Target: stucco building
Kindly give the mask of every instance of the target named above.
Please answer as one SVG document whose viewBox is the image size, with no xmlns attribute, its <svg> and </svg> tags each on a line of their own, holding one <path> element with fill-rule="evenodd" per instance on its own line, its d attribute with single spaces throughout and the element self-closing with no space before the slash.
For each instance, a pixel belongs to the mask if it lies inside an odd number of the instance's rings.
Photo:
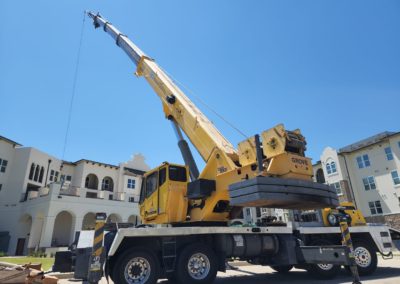
<svg viewBox="0 0 400 284">
<path fill-rule="evenodd" d="M 25 254 L 30 250 L 49 248 L 58 248 L 67 246 L 73 241 L 75 233 L 82 230 L 93 228 L 96 212 L 107 212 L 109 222 L 125 222 L 137 224 L 139 215 L 138 204 L 143 173 L 149 169 L 142 155 L 135 155 L 129 162 L 113 165 L 84 159 L 74 162 L 66 162 L 31 147 L 25 147 L 0 135 L 0 249 L 11 255 L 18 255 Z"/>
<path fill-rule="evenodd" d="M 400 228 L 400 132 L 384 132 L 373 136 L 337 150 L 330 147 L 325 148 L 321 156 L 321 161 L 314 165 L 314 177 L 316 181 L 329 184 L 334 185 L 336 189 L 341 201 L 350 201 L 354 202 L 367 218 L 368 222 L 380 222 L 387 223 L 396 228 Z"/>
</svg>

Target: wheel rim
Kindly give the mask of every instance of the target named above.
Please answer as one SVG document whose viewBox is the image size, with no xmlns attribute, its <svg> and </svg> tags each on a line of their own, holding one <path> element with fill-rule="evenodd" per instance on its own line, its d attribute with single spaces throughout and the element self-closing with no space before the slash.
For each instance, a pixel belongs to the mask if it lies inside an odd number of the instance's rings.
<svg viewBox="0 0 400 284">
<path fill-rule="evenodd" d="M 363 247 L 357 247 L 354 252 L 355 256 L 355 260 L 358 266 L 365 268 L 369 266 L 370 266 L 372 259 L 370 252 L 365 248 Z"/>
<path fill-rule="evenodd" d="M 204 254 L 200 253 L 196 253 L 191 256 L 188 261 L 188 265 L 187 266 L 189 275 L 194 279 L 198 280 L 202 280 L 206 278 L 209 274 L 210 270 L 210 262 L 208 257 Z"/>
<path fill-rule="evenodd" d="M 129 261 L 125 267 L 124 275 L 127 282 L 131 284 L 142 284 L 146 283 L 150 276 L 151 272 L 151 268 L 149 263 L 147 259 L 140 257 L 135 257 Z"/>
<path fill-rule="evenodd" d="M 317 266 L 321 269 L 327 271 L 332 269 L 333 268 L 333 264 L 318 264 Z"/>
</svg>

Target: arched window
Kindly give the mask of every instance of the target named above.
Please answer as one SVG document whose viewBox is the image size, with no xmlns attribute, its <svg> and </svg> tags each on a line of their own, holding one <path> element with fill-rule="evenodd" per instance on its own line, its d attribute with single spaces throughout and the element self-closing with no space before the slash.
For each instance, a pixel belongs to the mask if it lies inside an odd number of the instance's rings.
<svg viewBox="0 0 400 284">
<path fill-rule="evenodd" d="M 38 181 L 40 170 L 40 169 L 39 165 L 36 165 L 34 177 L 34 181 Z"/>
<path fill-rule="evenodd" d="M 316 173 L 316 181 L 319 183 L 325 184 L 323 183 L 325 183 L 325 179 L 324 174 L 322 169 L 318 169 Z"/>
<path fill-rule="evenodd" d="M 102 181 L 102 190 L 113 191 L 113 181 L 111 177 L 105 177 Z"/>
<path fill-rule="evenodd" d="M 41 167 L 39 177 L 39 182 L 42 183 L 44 175 L 44 167 Z"/>
<path fill-rule="evenodd" d="M 337 171 L 336 163 L 335 162 L 330 160 L 331 161 L 327 161 L 326 166 L 326 170 L 328 175 L 331 174 L 336 173 Z"/>
<path fill-rule="evenodd" d="M 90 174 L 86 177 L 85 182 L 85 188 L 92 189 L 98 189 L 98 180 L 97 176 L 93 174 Z"/>
<path fill-rule="evenodd" d="M 29 175 L 29 179 L 32 180 L 34 176 L 35 166 L 34 162 L 33 164 L 32 162 Z"/>
</svg>

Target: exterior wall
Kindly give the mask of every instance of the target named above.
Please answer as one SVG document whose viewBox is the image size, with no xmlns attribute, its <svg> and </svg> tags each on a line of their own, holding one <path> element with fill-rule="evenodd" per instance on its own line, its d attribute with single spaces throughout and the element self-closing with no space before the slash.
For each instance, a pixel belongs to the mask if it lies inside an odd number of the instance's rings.
<svg viewBox="0 0 400 284">
<path fill-rule="evenodd" d="M 382 139 L 371 145 L 347 152 L 339 152 L 329 147 L 324 150 L 321 156 L 321 163 L 327 184 L 333 184 L 340 181 L 342 193 L 340 196 L 340 201 L 353 201 L 356 205 L 362 211 L 368 222 L 379 223 L 387 223 L 395 227 L 400 229 L 400 185 L 395 185 L 391 176 L 391 172 L 395 170 L 400 174 L 400 134 L 396 134 Z M 376 189 L 365 190 L 363 179 L 370 176 L 374 177 Z M 372 214 L 369 206 L 369 202 L 374 202 L 379 201 L 382 208 L 382 213 Z M 368 155 L 370 166 L 366 167 L 360 169 L 357 162 L 357 157 Z M 326 167 L 328 161 L 335 161 L 337 164 L 337 173 L 328 174 Z M 385 151 L 387 147 L 391 148 L 393 156 L 393 160 L 388 160 Z M 317 164 L 314 167 L 314 173 L 321 166 Z"/>
<path fill-rule="evenodd" d="M 8 184 L 10 177 L 11 170 L 14 164 L 15 154 L 15 149 L 14 145 L 6 141 L 2 140 L 0 140 L 0 159 L 6 160 L 8 164 L 4 173 L 0 172 L 0 182 L 1 186 L 0 195 L 0 204 L 2 204 L 4 200 L 6 200 Z"/>
<path fill-rule="evenodd" d="M 11 255 L 16 254 L 18 240 L 25 240 L 25 244 L 19 252 L 25 254 L 31 250 L 69 245 L 73 240 L 76 232 L 94 226 L 94 216 L 96 212 L 104 212 L 110 217 L 109 221 L 127 222 L 134 223 L 138 222 L 139 216 L 138 202 L 142 177 L 141 172 L 149 169 L 141 155 L 134 156 L 131 161 L 115 166 L 86 160 L 82 160 L 75 163 L 64 162 L 34 148 L 28 147 L 20 147 L 5 140 L 0 139 L 0 158 L 8 161 L 6 172 L 0 174 L 0 183 L 2 187 L 0 194 L 0 232 L 10 232 L 10 241 L 7 253 Z M 98 179 L 97 189 L 88 189 L 84 186 L 87 174 L 95 174 Z M 35 181 L 30 174 L 32 164 L 39 165 L 39 169 L 44 169 L 42 180 Z M 102 181 L 106 176 L 113 180 L 113 189 L 109 191 L 102 190 Z M 128 178 L 135 179 L 135 188 L 127 189 Z M 71 181 L 61 182 L 61 175 L 71 176 Z M 58 172 L 57 183 L 55 177 L 55 172 Z M 54 171 L 53 176 L 50 171 Z"/>
<path fill-rule="evenodd" d="M 339 156 L 336 150 L 330 147 L 326 147 L 321 156 L 321 163 L 314 168 L 314 171 L 318 170 L 320 167 L 323 171 L 325 179 L 325 183 L 331 185 L 340 185 L 340 190 L 338 191 L 339 201 L 342 202 L 349 201 L 353 201 L 351 190 L 349 186 L 349 178 L 346 169 L 346 164 L 343 158 Z M 327 165 L 332 163 L 334 162 L 336 166 L 336 173 L 328 173 Z"/>
<path fill-rule="evenodd" d="M 391 175 L 391 172 L 396 169 L 400 175 L 399 148 L 400 135 L 391 138 L 389 141 L 383 141 L 364 149 L 347 154 L 343 154 L 346 158 L 348 162 L 348 167 L 352 180 L 355 195 L 358 202 L 358 206 L 367 217 L 371 215 L 368 202 L 376 201 L 380 201 L 383 209 L 383 214 L 400 214 L 400 185 L 394 185 Z M 361 169 L 358 168 L 356 158 L 367 153 L 372 166 Z M 372 176 L 375 178 L 376 190 L 364 190 L 363 178 L 367 177 Z M 391 162 L 387 160 L 384 149 L 390 145 L 394 158 Z"/>
</svg>

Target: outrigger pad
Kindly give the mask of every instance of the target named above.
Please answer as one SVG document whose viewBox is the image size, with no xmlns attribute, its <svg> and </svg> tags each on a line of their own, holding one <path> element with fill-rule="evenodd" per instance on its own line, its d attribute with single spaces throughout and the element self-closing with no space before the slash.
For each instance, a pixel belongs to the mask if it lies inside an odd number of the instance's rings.
<svg viewBox="0 0 400 284">
<path fill-rule="evenodd" d="M 255 207 L 276 208 L 305 210 L 332 207 L 337 207 L 339 203 L 338 197 L 335 188 L 325 184 L 321 184 L 310 181 L 283 178 L 261 177 L 247 180 L 230 185 L 229 190 L 231 200 L 230 206 Z"/>
</svg>

